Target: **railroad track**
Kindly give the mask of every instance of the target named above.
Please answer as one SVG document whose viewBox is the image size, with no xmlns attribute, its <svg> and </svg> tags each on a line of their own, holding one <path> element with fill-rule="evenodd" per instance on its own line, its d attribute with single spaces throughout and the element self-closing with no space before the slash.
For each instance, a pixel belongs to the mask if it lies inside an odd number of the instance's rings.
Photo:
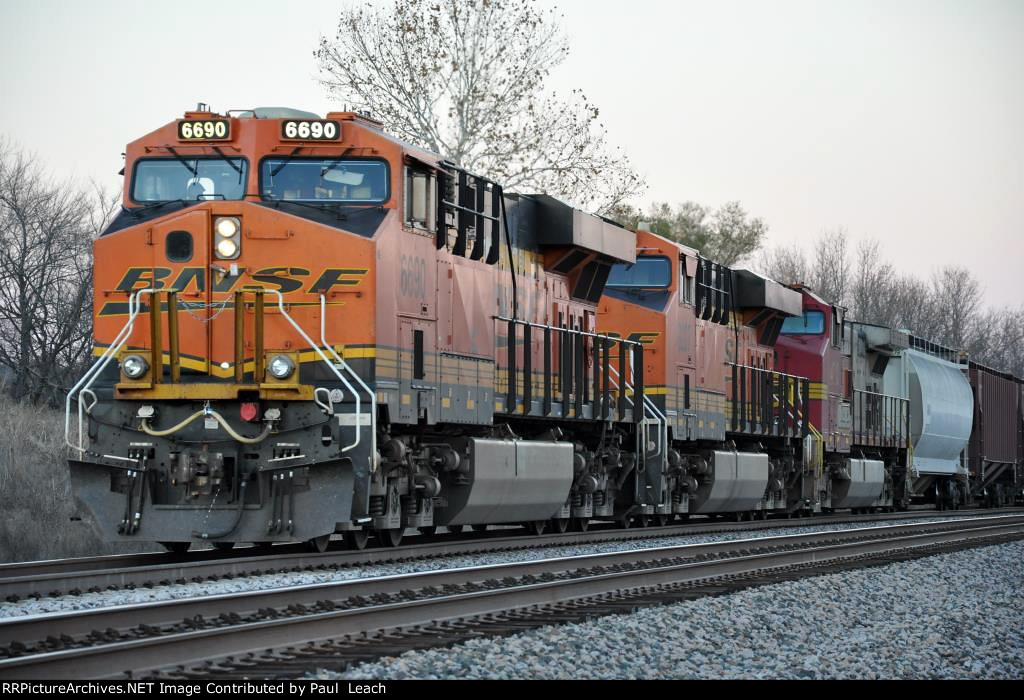
<svg viewBox="0 0 1024 700">
<path fill-rule="evenodd" d="M 447 643 L 462 635 L 480 635 L 497 628 L 499 633 L 556 622 L 659 601 L 672 596 L 716 593 L 785 576 L 806 575 L 884 560 L 922 556 L 938 551 L 1024 538 L 1024 515 L 989 516 L 942 522 L 893 524 L 886 526 L 636 550 L 406 574 L 67 613 L 56 613 L 0 620 L 0 678 L 53 677 L 87 678 L 132 675 L 184 677 L 293 675 L 329 662 L 344 665 L 346 660 Z"/>
<path fill-rule="evenodd" d="M 525 536 L 513 528 L 466 536 L 448 534 L 417 538 L 412 543 L 394 548 L 373 548 L 361 551 L 331 550 L 321 554 L 306 552 L 295 546 L 278 546 L 265 553 L 250 548 L 229 552 L 202 550 L 185 556 L 162 552 L 91 557 L 0 565 L 0 601 L 12 602 L 29 597 L 38 598 L 128 588 L 148 587 L 276 573 L 290 573 L 427 559 L 436 557 L 618 541 L 632 541 L 665 537 L 750 531 L 772 528 L 803 527 L 836 523 L 901 521 L 943 516 L 956 517 L 992 515 L 992 510 L 974 510 L 951 513 L 927 511 L 863 515 L 835 515 L 807 518 L 731 523 L 701 519 L 662 527 L 622 530 L 610 526 L 586 532 Z M 998 512 L 1002 514 L 1024 513 L 1018 509 Z"/>
</svg>

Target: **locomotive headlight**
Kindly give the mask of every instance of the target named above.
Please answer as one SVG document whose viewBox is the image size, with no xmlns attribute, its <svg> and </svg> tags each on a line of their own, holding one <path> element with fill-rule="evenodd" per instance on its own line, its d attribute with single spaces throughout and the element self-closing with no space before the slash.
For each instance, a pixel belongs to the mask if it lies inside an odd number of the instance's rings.
<svg viewBox="0 0 1024 700">
<path fill-rule="evenodd" d="M 215 233 L 215 254 L 218 259 L 234 259 L 239 256 L 240 250 L 241 227 L 239 217 L 219 217 L 214 219 L 213 226 Z"/>
<path fill-rule="evenodd" d="M 279 380 L 287 379 L 294 371 L 295 365 L 290 357 L 283 355 L 276 355 L 271 360 L 268 366 L 269 371 L 273 377 Z"/>
<path fill-rule="evenodd" d="M 238 247 L 235 241 L 230 239 L 225 239 L 218 242 L 216 247 L 217 253 L 219 258 L 230 259 L 236 257 L 238 252 Z"/>
<path fill-rule="evenodd" d="M 237 234 L 239 229 L 238 220 L 232 217 L 218 218 L 215 228 L 218 235 L 224 238 L 232 238 Z"/>
<path fill-rule="evenodd" d="M 130 379 L 138 379 L 145 375 L 148 370 L 148 363 L 142 356 L 133 354 L 124 357 L 121 362 L 121 368 L 125 375 Z"/>
</svg>

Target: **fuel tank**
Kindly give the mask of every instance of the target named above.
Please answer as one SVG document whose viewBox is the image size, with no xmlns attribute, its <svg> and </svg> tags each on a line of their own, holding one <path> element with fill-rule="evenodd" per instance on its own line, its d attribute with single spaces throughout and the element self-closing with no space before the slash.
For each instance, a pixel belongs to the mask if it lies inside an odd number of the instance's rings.
<svg viewBox="0 0 1024 700">
<path fill-rule="evenodd" d="M 464 465 L 454 477 L 446 475 L 442 492 L 446 504 L 435 509 L 434 523 L 441 525 L 450 525 L 490 523 L 514 523 L 548 519 L 556 515 L 567 502 L 573 479 L 573 445 L 568 442 L 549 442 L 471 438 L 461 438 L 452 442 Z"/>
<path fill-rule="evenodd" d="M 876 460 L 850 458 L 846 460 L 841 469 L 833 473 L 832 482 L 832 508 L 862 508 L 876 505 L 882 494 L 885 477 L 884 463 Z"/>
<path fill-rule="evenodd" d="M 712 451 L 711 456 L 709 473 L 699 479 L 699 487 L 690 502 L 690 512 L 699 513 L 732 512 L 755 510 L 761 503 L 765 495 L 771 468 L 768 454 L 724 451 Z"/>
</svg>

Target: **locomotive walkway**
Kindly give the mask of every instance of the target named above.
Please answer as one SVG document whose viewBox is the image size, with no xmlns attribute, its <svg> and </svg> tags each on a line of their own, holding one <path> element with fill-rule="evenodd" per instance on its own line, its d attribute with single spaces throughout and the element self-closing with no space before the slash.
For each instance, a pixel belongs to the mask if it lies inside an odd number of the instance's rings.
<svg viewBox="0 0 1024 700">
<path fill-rule="evenodd" d="M 0 678 L 49 677 L 103 677 L 138 674 L 183 677 L 295 675 L 314 667 L 448 643 L 471 636 L 498 634 L 697 595 L 717 594 L 786 577 L 804 576 L 1024 537 L 1024 514 L 1007 514 L 925 523 L 904 523 L 873 527 L 625 551 L 379 577 L 66 613 L 45 614 L 0 620 Z"/>
</svg>

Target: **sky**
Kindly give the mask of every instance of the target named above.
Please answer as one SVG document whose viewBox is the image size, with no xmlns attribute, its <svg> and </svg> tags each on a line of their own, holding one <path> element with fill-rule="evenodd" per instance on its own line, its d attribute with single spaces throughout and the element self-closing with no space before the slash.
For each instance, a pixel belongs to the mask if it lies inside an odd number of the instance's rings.
<svg viewBox="0 0 1024 700">
<path fill-rule="evenodd" d="M 621 146 L 650 185 L 639 204 L 693 200 L 713 207 L 734 199 L 769 225 L 768 244 L 810 246 L 822 232 L 844 226 L 853 240 L 878 239 L 887 258 L 901 270 L 925 277 L 946 264 L 966 265 L 982 282 L 989 306 L 1024 305 L 1024 3 L 1020 0 L 675 0 L 563 0 L 557 4 L 570 44 L 570 55 L 551 77 L 550 87 L 564 92 L 578 87 L 598 106 L 611 143 Z M 172 5 L 114 0 L 1 0 L 0 5 L 0 135 L 36 154 L 55 175 L 116 186 L 125 144 L 204 101 L 218 110 L 278 105 L 325 113 L 338 107 L 318 84 L 313 54 L 320 36 L 333 34 L 341 1 L 230 0 Z"/>
</svg>

